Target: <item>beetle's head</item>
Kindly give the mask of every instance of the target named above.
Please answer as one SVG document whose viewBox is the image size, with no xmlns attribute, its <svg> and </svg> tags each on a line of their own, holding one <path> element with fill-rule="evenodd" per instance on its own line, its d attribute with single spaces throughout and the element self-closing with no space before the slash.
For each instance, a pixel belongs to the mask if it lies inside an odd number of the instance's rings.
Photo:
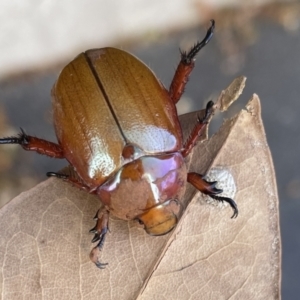
<svg viewBox="0 0 300 300">
<path fill-rule="evenodd" d="M 144 226 L 145 231 L 149 234 L 154 236 L 163 235 L 167 233 L 173 229 L 177 223 L 178 219 L 177 215 L 178 216 L 181 211 L 180 206 L 178 202 L 173 200 L 169 200 L 169 201 L 151 208 L 144 213 L 138 217 L 139 220 Z"/>
</svg>

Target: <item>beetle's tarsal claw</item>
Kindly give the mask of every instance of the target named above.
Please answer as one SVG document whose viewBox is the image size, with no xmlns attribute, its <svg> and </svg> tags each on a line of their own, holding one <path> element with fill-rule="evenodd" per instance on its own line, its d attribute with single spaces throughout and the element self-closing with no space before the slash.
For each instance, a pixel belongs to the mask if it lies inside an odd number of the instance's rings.
<svg viewBox="0 0 300 300">
<path fill-rule="evenodd" d="M 223 193 L 223 189 L 219 189 L 215 187 L 213 189 L 213 193 L 216 194 L 218 194 Z"/>
<path fill-rule="evenodd" d="M 101 234 L 99 233 L 95 233 L 95 235 L 92 240 L 91 242 L 93 243 L 99 241 L 101 237 Z"/>
<path fill-rule="evenodd" d="M 100 231 L 102 232 L 96 232 L 96 233 L 92 241 L 92 242 L 96 242 L 99 241 L 96 247 L 93 248 L 90 254 L 90 258 L 95 264 L 98 268 L 102 269 L 106 268 L 104 267 L 109 263 L 101 263 L 98 258 L 99 255 L 104 244 L 105 237 L 107 232 L 107 228 L 105 228 Z"/>
<path fill-rule="evenodd" d="M 105 269 L 106 265 L 108 265 L 108 263 L 102 263 L 98 261 L 98 262 L 95 263 L 96 267 L 98 267 L 100 269 Z"/>
<path fill-rule="evenodd" d="M 97 231 L 97 225 L 88 231 L 91 233 L 96 233 Z"/>
<path fill-rule="evenodd" d="M 103 247 L 106 235 L 108 229 L 106 228 L 102 229 L 102 230 L 100 234 L 100 238 L 99 242 L 97 246 L 99 249 L 102 249 Z"/>
<path fill-rule="evenodd" d="M 232 214 L 231 218 L 235 218 L 237 217 L 239 212 L 238 211 L 237 205 L 235 201 L 233 199 L 225 197 L 218 196 L 214 195 L 210 195 L 210 197 L 218 201 L 224 202 L 224 201 L 228 203 L 229 203 L 229 204 L 233 210 L 233 216 Z"/>
<path fill-rule="evenodd" d="M 90 253 L 90 258 L 93 263 L 100 269 L 104 269 L 107 264 L 108 266 L 108 263 L 102 263 L 99 261 L 99 257 L 101 250 L 102 249 L 99 249 L 98 245 L 92 249 Z"/>
<path fill-rule="evenodd" d="M 238 210 L 236 210 L 238 209 L 234 210 L 234 212 L 232 216 L 231 215 L 231 219 L 236 218 L 238 215 Z"/>
<path fill-rule="evenodd" d="M 95 220 L 98 220 L 98 217 L 99 209 L 93 219 L 93 220 L 97 221 Z"/>
<path fill-rule="evenodd" d="M 223 191 L 222 189 L 218 189 L 216 186 L 218 182 L 216 181 L 212 182 L 206 182 L 210 185 L 210 189 L 211 193 L 215 194 L 219 194 L 223 192 Z"/>
<path fill-rule="evenodd" d="M 232 202 L 232 204 L 230 204 L 233 209 L 234 212 L 232 216 L 230 217 L 232 218 L 236 218 L 238 215 L 238 209 L 236 203 L 231 199 L 230 199 Z"/>
<path fill-rule="evenodd" d="M 95 233 L 95 235 L 91 242 L 93 243 L 99 241 L 98 245 L 96 246 L 101 249 L 102 248 L 104 243 L 105 237 L 106 234 L 108 229 L 106 228 L 104 228 L 100 231 L 102 232 L 98 232 L 96 228 L 97 225 L 96 224 L 95 228 L 91 229 L 92 231 L 90 232 Z"/>
</svg>

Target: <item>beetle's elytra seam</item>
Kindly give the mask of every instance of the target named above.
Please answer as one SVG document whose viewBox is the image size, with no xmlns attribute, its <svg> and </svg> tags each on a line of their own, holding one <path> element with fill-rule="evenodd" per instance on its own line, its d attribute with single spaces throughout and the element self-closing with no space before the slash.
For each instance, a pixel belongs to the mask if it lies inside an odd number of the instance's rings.
<svg viewBox="0 0 300 300">
<path fill-rule="evenodd" d="M 109 98 L 99 77 L 96 71 L 92 62 L 85 52 L 84 55 L 84 56 L 91 70 L 98 85 L 102 93 L 110 111 L 122 136 L 126 144 L 128 143 L 128 141 L 122 129 L 117 117 L 109 100 Z"/>
</svg>

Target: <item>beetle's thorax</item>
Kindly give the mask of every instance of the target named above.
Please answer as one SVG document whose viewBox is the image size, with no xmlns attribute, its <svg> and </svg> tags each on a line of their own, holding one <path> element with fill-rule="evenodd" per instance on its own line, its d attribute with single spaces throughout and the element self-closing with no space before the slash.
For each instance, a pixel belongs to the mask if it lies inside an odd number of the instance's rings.
<svg viewBox="0 0 300 300">
<path fill-rule="evenodd" d="M 141 157 L 126 164 L 115 174 L 96 190 L 101 200 L 109 209 L 113 214 L 122 219 L 138 219 L 145 224 L 145 228 L 148 233 L 155 235 L 163 234 L 173 228 L 177 221 L 177 217 L 180 212 L 180 202 L 184 194 L 186 183 L 186 167 L 182 155 L 178 152 L 169 154 L 151 155 Z M 160 228 L 154 232 L 151 228 L 160 225 Z M 160 224 L 166 222 L 166 226 L 162 229 Z"/>
</svg>

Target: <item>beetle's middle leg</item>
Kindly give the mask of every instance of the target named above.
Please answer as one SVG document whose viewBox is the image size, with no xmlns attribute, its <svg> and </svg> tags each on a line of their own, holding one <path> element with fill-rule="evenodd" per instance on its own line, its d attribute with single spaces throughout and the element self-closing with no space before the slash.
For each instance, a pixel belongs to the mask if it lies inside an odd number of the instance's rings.
<svg viewBox="0 0 300 300">
<path fill-rule="evenodd" d="M 97 267 L 103 269 L 107 263 L 102 263 L 98 260 L 98 256 L 104 244 L 106 234 L 109 229 L 108 225 L 109 223 L 109 211 L 104 207 L 100 208 L 93 219 L 96 220 L 96 225 L 89 231 L 95 234 L 91 243 L 98 242 L 97 246 L 93 248 L 90 254 L 90 259 L 95 263 Z M 96 193 L 96 191 L 90 191 L 90 188 L 81 181 L 75 174 L 71 173 L 69 175 L 61 173 L 52 172 L 48 172 L 46 176 L 51 176 L 59 178 L 83 190 L 85 190 L 91 193 Z"/>
<path fill-rule="evenodd" d="M 208 124 L 213 113 L 213 109 L 214 103 L 213 101 L 209 101 L 207 104 L 204 116 L 202 118 L 198 117 L 197 123 L 194 127 L 189 137 L 185 143 L 181 152 L 183 156 L 184 157 L 188 156 L 192 150 L 196 143 L 199 137 L 203 134 L 206 129 L 207 125 Z"/>
<path fill-rule="evenodd" d="M 40 154 L 48 156 L 54 158 L 61 158 L 59 159 L 65 158 L 63 151 L 63 150 L 60 145 L 57 144 L 46 140 L 31 136 L 27 135 L 21 128 L 21 133 L 17 136 L 9 137 L 0 139 L 0 144 L 17 144 L 21 145 L 24 150 L 30 151 L 34 151 Z"/>
<path fill-rule="evenodd" d="M 209 42 L 213 35 L 215 24 L 214 20 L 211 20 L 211 25 L 207 32 L 206 36 L 204 38 L 201 42 L 198 42 L 191 48 L 189 52 L 185 52 L 181 51 L 181 60 L 177 68 L 169 89 L 169 94 L 171 98 L 175 104 L 179 101 L 184 91 L 186 85 L 188 81 L 189 76 L 193 69 L 195 64 L 195 57 L 204 46 Z"/>
</svg>

